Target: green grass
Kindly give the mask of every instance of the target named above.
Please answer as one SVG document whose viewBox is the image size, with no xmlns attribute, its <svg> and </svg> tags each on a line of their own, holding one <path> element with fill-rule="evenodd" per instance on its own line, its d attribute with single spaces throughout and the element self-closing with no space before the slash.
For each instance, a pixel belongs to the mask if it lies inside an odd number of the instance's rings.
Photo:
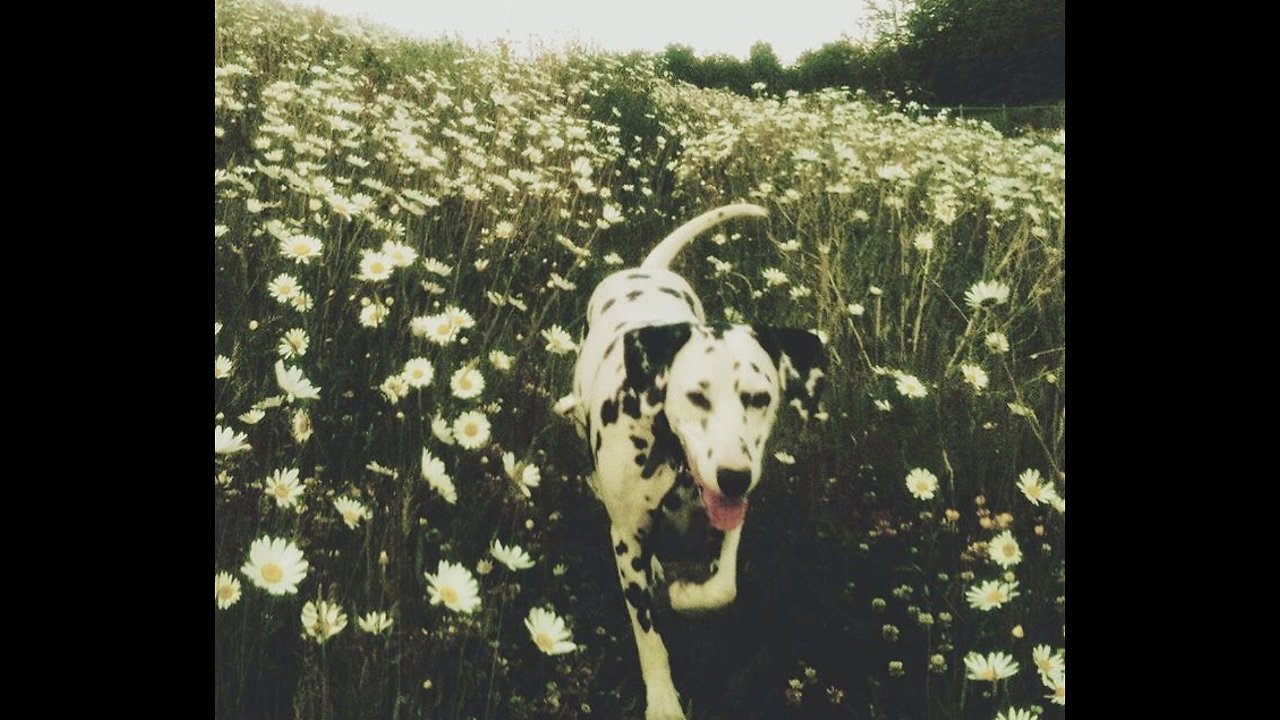
<svg viewBox="0 0 1280 720">
<path fill-rule="evenodd" d="M 219 717 L 450 718 L 641 717 L 644 691 L 610 551 L 605 513 L 586 487 L 587 448 L 550 407 L 568 389 L 574 355 L 551 355 L 541 334 L 556 324 L 578 337 L 590 289 L 608 272 L 639 261 L 661 237 L 689 217 L 734 200 L 768 207 L 769 221 L 738 221 L 693 243 L 677 262 L 713 316 L 818 330 L 832 360 L 825 419 L 804 424 L 788 410 L 770 442 L 798 462 L 768 462 L 743 539 L 737 603 L 706 619 L 666 618 L 676 684 L 697 718 L 850 717 L 989 718 L 1009 707 L 1038 707 L 1058 718 L 1031 661 L 1033 645 L 1065 646 L 1065 514 L 1025 499 L 1015 485 L 1021 472 L 1035 469 L 1065 494 L 1065 134 L 1008 139 L 983 124 L 921 117 L 841 91 L 756 100 L 670 83 L 644 59 L 574 51 L 520 61 L 492 48 L 420 43 L 275 3 L 216 1 L 215 86 L 215 354 L 233 361 L 229 376 L 215 381 L 216 424 L 245 433 L 252 450 L 215 457 L 215 569 L 240 577 L 242 599 L 215 614 L 215 714 Z M 425 576 L 443 558 L 475 570 L 494 538 L 529 550 L 534 568 L 477 575 L 483 604 L 472 616 L 428 604 Z M 270 596 L 240 572 L 252 542 L 264 535 L 295 541 L 311 566 L 296 595 Z M 1021 546 L 1017 598 L 987 613 L 970 608 L 965 590 L 1002 575 L 982 549 L 1006 525 Z M 306 354 L 286 360 L 320 388 L 319 399 L 262 404 L 281 395 L 273 369 L 282 335 L 296 327 L 310 338 Z M 534 606 L 551 606 L 572 628 L 579 651 L 551 658 L 537 651 L 522 623 Z M 476 324 L 443 347 L 413 336 L 409 320 L 453 306 L 469 311 Z M 430 425 L 482 409 L 492 425 L 491 440 L 475 451 L 439 442 Z M 358 280 L 361 257 L 390 239 L 412 248 L 421 258 L 382 281 Z M 350 623 L 323 645 L 302 636 L 301 607 L 320 598 L 340 604 Z M 1014 655 L 1021 672 L 996 684 L 965 680 L 964 656 L 1000 650 Z M 392 404 L 379 389 L 414 356 L 431 360 L 436 380 Z M 264 478 L 285 467 L 298 469 L 305 487 L 298 509 L 281 508 L 262 491 Z M 457 487 L 458 503 L 448 504 L 420 476 L 423 447 L 442 460 Z M 527 500 L 502 470 L 503 451 L 539 466 L 543 480 Z M 315 301 L 307 312 L 273 300 L 267 284 L 289 273 Z M 322 241 L 321 255 L 305 265 L 280 255 L 280 239 L 297 233 Z M 448 379 L 467 364 L 480 369 L 487 385 L 478 399 L 454 398 Z M 984 279 L 1008 286 L 1008 302 L 975 310 L 964 293 Z M 940 479 L 933 500 L 912 498 L 903 480 L 917 466 Z M 389 633 L 373 637 L 356 628 L 356 617 L 376 609 L 395 618 Z M 349 529 L 331 501 L 356 496 L 373 516 Z M 924 398 L 905 398 L 895 387 L 904 372 L 928 387 Z M 390 309 L 379 328 L 360 324 L 363 301 Z M 962 365 L 979 365 L 990 378 L 980 393 L 963 379 Z M 1007 336 L 1008 352 L 990 352 L 983 340 L 993 331 Z M 770 288 L 761 273 L 771 267 L 786 273 L 788 284 Z M 494 349 L 511 355 L 511 369 L 500 372 L 488 359 Z M 425 256 L 452 266 L 447 277 L 429 272 Z M 265 414 L 255 425 L 239 419 L 255 405 Z M 571 167 L 592 169 L 586 191 Z M 625 219 L 602 228 L 606 206 Z M 916 249 L 921 233 L 933 233 L 932 250 Z M 303 412 L 311 434 L 294 432 Z M 575 289 L 549 284 L 555 272 Z M 709 255 L 733 267 L 718 273 Z"/>
</svg>

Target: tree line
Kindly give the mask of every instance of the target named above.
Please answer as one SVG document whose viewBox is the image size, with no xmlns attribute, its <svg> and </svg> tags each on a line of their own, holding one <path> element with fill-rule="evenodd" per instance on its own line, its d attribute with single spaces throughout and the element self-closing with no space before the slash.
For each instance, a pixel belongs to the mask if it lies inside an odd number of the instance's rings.
<svg viewBox="0 0 1280 720">
<path fill-rule="evenodd" d="M 686 45 L 670 44 L 660 56 L 672 77 L 703 87 L 717 87 L 750 96 L 756 83 L 764 83 L 768 92 L 805 91 L 842 86 L 865 89 L 873 94 L 888 90 L 902 97 L 933 105 L 1025 105 L 1050 103 L 1065 100 L 1065 0 L 920 0 L 914 3 L 894 0 L 872 0 L 868 22 L 873 37 L 865 42 L 843 39 L 801 54 L 792 66 L 783 66 L 767 41 L 754 43 L 745 61 L 723 53 L 700 58 Z"/>
</svg>

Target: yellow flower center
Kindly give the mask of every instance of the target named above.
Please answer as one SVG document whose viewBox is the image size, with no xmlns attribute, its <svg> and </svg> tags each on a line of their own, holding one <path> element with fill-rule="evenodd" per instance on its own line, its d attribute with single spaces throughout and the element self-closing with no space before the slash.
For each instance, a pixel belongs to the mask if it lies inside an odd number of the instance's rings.
<svg viewBox="0 0 1280 720">
<path fill-rule="evenodd" d="M 469 437 L 473 437 L 479 435 L 479 429 L 478 425 L 474 422 L 468 422 L 464 427 L 464 434 Z"/>
<path fill-rule="evenodd" d="M 219 600 L 227 601 L 231 599 L 234 591 L 233 587 L 229 584 L 224 584 L 219 587 L 217 591 L 217 596 Z"/>
<path fill-rule="evenodd" d="M 280 582 L 283 577 L 283 571 L 281 567 L 274 563 L 268 563 L 263 565 L 260 572 L 263 579 L 270 584 L 274 584 Z"/>
<path fill-rule="evenodd" d="M 1018 551 L 1015 545 L 1010 543 L 1002 545 L 1001 551 L 1006 558 L 1011 558 L 1015 556 Z"/>
<path fill-rule="evenodd" d="M 438 592 L 446 605 L 453 605 L 457 603 L 459 599 L 459 596 L 457 590 L 451 587 L 444 587 Z"/>
<path fill-rule="evenodd" d="M 993 682 L 997 680 L 997 670 L 992 666 L 988 666 L 981 671 L 980 675 L 982 680 L 992 681 Z"/>
<path fill-rule="evenodd" d="M 376 261 L 371 264 L 370 269 L 372 274 L 382 274 L 385 270 L 385 266 L 380 262 Z"/>
<path fill-rule="evenodd" d="M 1063 684 L 1055 687 L 1053 690 L 1055 697 L 1063 699 L 1065 702 L 1065 684 Z"/>
<path fill-rule="evenodd" d="M 273 492 L 276 497 L 282 500 L 288 499 L 290 492 L 289 487 L 283 483 L 278 483 L 273 487 Z"/>
<path fill-rule="evenodd" d="M 446 321 L 439 324 L 436 329 L 437 334 L 443 336 L 450 334 L 452 332 L 453 326 L 451 322 Z"/>
<path fill-rule="evenodd" d="M 346 523 L 350 525 L 356 524 L 360 520 L 361 516 L 358 512 L 351 510 L 345 510 L 341 512 Z"/>
<path fill-rule="evenodd" d="M 309 244 L 304 242 L 297 242 L 292 245 L 291 251 L 296 256 L 303 256 L 308 255 L 311 249 Z"/>
<path fill-rule="evenodd" d="M 988 591 L 984 598 L 986 602 L 994 604 L 999 604 L 1004 602 L 1004 592 L 999 588 L 995 588 Z"/>
<path fill-rule="evenodd" d="M 555 644 L 553 639 L 547 634 L 544 632 L 539 632 L 535 638 L 535 642 L 542 651 L 549 652 Z"/>
<path fill-rule="evenodd" d="M 466 390 L 470 390 L 473 385 L 469 377 L 465 376 L 460 380 L 459 384 L 461 389 Z"/>
</svg>

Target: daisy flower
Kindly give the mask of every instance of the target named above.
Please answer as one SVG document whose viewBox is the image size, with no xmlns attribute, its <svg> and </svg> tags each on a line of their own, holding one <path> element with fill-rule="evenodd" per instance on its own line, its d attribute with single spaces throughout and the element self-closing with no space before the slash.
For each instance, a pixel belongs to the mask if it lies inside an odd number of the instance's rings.
<svg viewBox="0 0 1280 720">
<path fill-rule="evenodd" d="M 227 572 L 223 571 L 215 574 L 215 601 L 218 609 L 227 609 L 239 601 L 241 594 L 241 584 L 234 576 Z"/>
<path fill-rule="evenodd" d="M 452 428 L 454 438 L 459 445 L 466 449 L 478 449 L 488 442 L 490 435 L 490 423 L 484 413 L 479 411 L 470 411 L 460 415 L 454 422 Z"/>
<path fill-rule="evenodd" d="M 1041 675 L 1042 683 L 1052 692 L 1044 697 L 1055 704 L 1065 706 L 1065 668 L 1051 673 Z"/>
<path fill-rule="evenodd" d="M 238 416 L 238 419 L 248 425 L 255 425 L 265 417 L 265 411 L 256 407 Z"/>
<path fill-rule="evenodd" d="M 362 307 L 359 316 L 359 322 L 364 327 L 375 328 L 380 326 L 386 319 L 390 312 L 390 308 L 385 304 L 378 302 L 373 302 Z"/>
<path fill-rule="evenodd" d="M 506 239 L 511 238 L 515 231 L 514 223 L 504 220 L 497 223 L 494 230 L 494 237 L 501 239 Z"/>
<path fill-rule="evenodd" d="M 1021 561 L 1022 555 L 1016 539 L 1012 535 L 1011 531 L 1007 530 L 994 538 L 989 544 L 989 557 L 996 563 L 1004 568 L 1012 567 Z"/>
<path fill-rule="evenodd" d="M 376 282 L 388 279 L 391 275 L 394 265 L 390 257 L 381 252 L 365 250 L 362 254 L 359 273 L 357 279 L 370 282 Z"/>
<path fill-rule="evenodd" d="M 217 355 L 215 358 L 215 379 L 223 379 L 229 377 L 234 367 L 233 363 L 230 358 L 223 355 Z"/>
<path fill-rule="evenodd" d="M 976 391 L 980 391 L 987 387 L 989 383 L 989 376 L 981 367 L 973 364 L 962 364 L 960 367 L 964 381 L 974 387 Z"/>
<path fill-rule="evenodd" d="M 293 276 L 289 274 L 280 274 L 268 283 L 268 292 L 272 298 L 281 303 L 285 303 L 297 297 L 301 291 L 301 287 L 297 279 Z"/>
<path fill-rule="evenodd" d="M 540 469 L 532 463 L 517 463 L 513 453 L 504 451 L 503 456 L 504 471 L 527 498 L 532 496 L 531 488 L 539 486 L 541 479 Z"/>
<path fill-rule="evenodd" d="M 762 276 L 769 287 L 781 286 L 789 282 L 789 279 L 785 272 L 776 268 L 768 268 L 762 271 Z"/>
<path fill-rule="evenodd" d="M 357 624 L 360 630 L 370 634 L 377 635 L 382 633 L 391 627 L 393 621 L 386 612 L 374 611 L 367 614 L 359 618 Z"/>
<path fill-rule="evenodd" d="M 1010 656 L 1002 652 L 993 652 L 985 655 L 975 652 L 969 652 L 964 659 L 965 666 L 968 670 L 967 679 L 993 682 L 1010 677 L 1017 673 L 1019 668 L 1018 663 Z"/>
<path fill-rule="evenodd" d="M 497 370 L 501 372 L 505 372 L 511 369 L 512 363 L 512 357 L 506 353 L 500 350 L 494 350 L 489 353 L 488 358 L 491 365 Z"/>
<path fill-rule="evenodd" d="M 899 372 L 896 387 L 897 391 L 905 397 L 912 398 L 922 398 L 928 395 L 927 387 L 915 376 Z"/>
<path fill-rule="evenodd" d="M 993 580 L 989 580 L 968 589 L 966 593 L 966 597 L 971 608 L 983 611 L 989 611 L 999 607 L 1018 595 L 1016 582 L 1008 583 Z"/>
<path fill-rule="evenodd" d="M 434 369 L 432 364 L 427 358 L 417 357 L 406 362 L 402 376 L 411 388 L 422 388 L 430 385 L 434 377 Z"/>
<path fill-rule="evenodd" d="M 353 529 L 357 527 L 361 521 L 370 518 L 371 514 L 367 507 L 358 501 L 347 497 L 340 497 L 333 501 L 334 506 L 339 512 L 348 528 Z"/>
<path fill-rule="evenodd" d="M 977 309 L 1007 303 L 1010 291 L 1009 285 L 996 281 L 980 281 L 972 286 L 965 294 L 965 301 L 972 309 Z"/>
<path fill-rule="evenodd" d="M 1017 487 L 1028 501 L 1037 506 L 1043 503 L 1051 503 L 1058 496 L 1052 484 L 1045 483 L 1039 471 L 1035 469 L 1028 469 L 1019 475 Z"/>
<path fill-rule="evenodd" d="M 438 414 L 433 419 L 431 425 L 432 434 L 441 442 L 447 445 L 455 445 L 452 429 L 448 421 Z"/>
<path fill-rule="evenodd" d="M 309 380 L 304 377 L 300 368 L 286 368 L 281 359 L 275 365 L 275 374 L 278 385 L 290 401 L 297 399 L 318 399 L 320 388 L 314 387 Z"/>
<path fill-rule="evenodd" d="M 339 605 L 322 600 L 305 603 L 301 613 L 301 620 L 305 635 L 314 639 L 321 645 L 345 628 L 347 624 L 347 617 Z"/>
<path fill-rule="evenodd" d="M 1038 716 L 1025 709 L 1020 709 L 1010 708 L 997 714 L 993 720 L 1038 720 Z"/>
<path fill-rule="evenodd" d="M 300 312 L 306 312 L 312 309 L 314 305 L 312 297 L 307 292 L 300 292 L 289 301 L 291 306 L 296 310 Z"/>
<path fill-rule="evenodd" d="M 481 394 L 485 387 L 485 381 L 482 374 L 475 367 L 464 367 L 457 370 L 452 376 L 450 384 L 454 396 L 459 399 L 469 399 L 474 398 Z"/>
<path fill-rule="evenodd" d="M 561 355 L 570 353 L 576 351 L 576 346 L 570 335 L 558 325 L 553 325 L 552 327 L 541 332 L 542 337 L 547 340 L 546 350 L 554 354 Z"/>
<path fill-rule="evenodd" d="M 290 236 L 280 241 L 279 250 L 281 255 L 303 265 L 309 264 L 312 259 L 320 256 L 323 245 L 320 240 L 309 236 L 299 234 Z"/>
<path fill-rule="evenodd" d="M 861 317 L 865 312 L 865 307 L 859 303 L 850 303 L 846 308 L 847 312 L 854 317 Z"/>
<path fill-rule="evenodd" d="M 514 545 L 508 547 L 504 546 L 496 537 L 490 549 L 490 554 L 496 559 L 511 570 L 515 571 L 532 567 L 534 563 L 528 553 L 518 546 Z"/>
<path fill-rule="evenodd" d="M 406 244 L 393 240 L 386 240 L 381 247 L 381 253 L 390 260 L 394 267 L 407 267 L 413 264 L 417 259 L 418 255 L 416 251 Z"/>
<path fill-rule="evenodd" d="M 874 405 L 876 409 L 882 412 L 890 412 L 892 409 L 892 404 L 887 400 L 881 399 L 874 400 Z"/>
<path fill-rule="evenodd" d="M 294 413 L 291 419 L 291 433 L 296 442 L 300 443 L 304 443 L 313 435 L 313 430 L 310 417 L 306 410 L 300 409 Z"/>
<path fill-rule="evenodd" d="M 285 508 L 294 507 L 305 489 L 299 482 L 300 473 L 298 469 L 289 468 L 275 471 L 263 481 L 264 492 L 275 500 L 278 507 Z"/>
<path fill-rule="evenodd" d="M 577 645 L 571 641 L 572 635 L 567 629 L 563 620 L 552 611 L 537 607 L 531 609 L 525 623 L 533 641 L 542 652 L 549 655 L 554 655 L 568 653 L 577 649 Z"/>
<path fill-rule="evenodd" d="M 468 569 L 458 564 L 454 564 L 443 559 L 439 561 L 437 574 L 423 573 L 428 583 L 428 593 L 431 606 L 442 604 L 450 610 L 467 614 L 474 612 L 481 604 L 477 582 Z"/>
<path fill-rule="evenodd" d="M 449 306 L 445 308 L 444 314 L 455 328 L 460 329 L 469 329 L 474 327 L 476 323 L 472 315 L 464 309 L 454 306 Z"/>
<path fill-rule="evenodd" d="M 786 465 L 794 465 L 796 461 L 793 455 L 784 451 L 778 451 L 774 453 L 775 459 L 779 462 Z"/>
<path fill-rule="evenodd" d="M 215 426 L 215 454 L 230 454 L 251 449 L 245 433 L 237 433 L 231 428 L 220 426 Z"/>
<path fill-rule="evenodd" d="M 456 340 L 458 329 L 444 313 L 438 315 L 414 317 L 410 323 L 411 332 L 415 337 L 424 338 L 438 345 L 445 346 Z"/>
<path fill-rule="evenodd" d="M 278 354 L 287 360 L 305 355 L 309 347 L 309 338 L 307 334 L 303 329 L 297 328 L 292 328 L 283 335 L 277 348 Z"/>
<path fill-rule="evenodd" d="M 265 535 L 251 544 L 249 558 L 240 570 L 256 585 L 272 595 L 297 594 L 297 584 L 306 578 L 309 566 L 302 553 L 292 541 L 276 539 Z"/>
<path fill-rule="evenodd" d="M 922 500 L 931 500 L 934 496 L 939 484 L 938 478 L 929 470 L 922 468 L 914 468 L 906 476 L 906 486 L 913 497 Z"/>
<path fill-rule="evenodd" d="M 623 222 L 624 217 L 619 208 L 611 204 L 605 204 L 602 209 L 602 220 L 607 223 L 606 227 Z"/>
<path fill-rule="evenodd" d="M 388 377 L 379 387 L 379 389 L 387 400 L 393 405 L 408 394 L 409 386 L 402 374 L 397 374 Z"/>
<path fill-rule="evenodd" d="M 620 265 L 624 263 L 623 258 L 615 252 L 610 252 L 602 258 L 603 262 L 608 265 Z"/>
<path fill-rule="evenodd" d="M 1065 656 L 1063 650 L 1054 651 L 1047 643 L 1034 647 L 1032 652 L 1033 662 L 1037 670 L 1042 676 L 1061 671 L 1065 672 Z"/>
<path fill-rule="evenodd" d="M 423 259 L 422 263 L 426 271 L 443 277 L 448 275 L 452 272 L 452 267 L 433 258 L 427 257 Z"/>
<path fill-rule="evenodd" d="M 913 245 L 918 251 L 927 253 L 934 248 L 934 234 L 929 231 L 925 231 L 916 235 L 913 241 Z"/>
<path fill-rule="evenodd" d="M 422 452 L 422 466 L 421 473 L 423 478 L 431 488 L 440 494 L 448 504 L 457 504 L 456 486 L 446 470 L 444 463 L 424 448 Z"/>
</svg>

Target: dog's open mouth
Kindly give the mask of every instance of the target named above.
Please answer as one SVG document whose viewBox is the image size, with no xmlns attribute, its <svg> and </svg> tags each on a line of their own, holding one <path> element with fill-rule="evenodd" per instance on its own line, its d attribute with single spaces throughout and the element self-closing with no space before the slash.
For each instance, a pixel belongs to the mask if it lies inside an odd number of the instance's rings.
<svg viewBox="0 0 1280 720">
<path fill-rule="evenodd" d="M 747 497 L 729 498 L 707 486 L 696 471 L 689 470 L 699 490 L 710 524 L 718 530 L 725 532 L 736 529 L 741 526 L 744 520 L 748 504 Z"/>
</svg>

